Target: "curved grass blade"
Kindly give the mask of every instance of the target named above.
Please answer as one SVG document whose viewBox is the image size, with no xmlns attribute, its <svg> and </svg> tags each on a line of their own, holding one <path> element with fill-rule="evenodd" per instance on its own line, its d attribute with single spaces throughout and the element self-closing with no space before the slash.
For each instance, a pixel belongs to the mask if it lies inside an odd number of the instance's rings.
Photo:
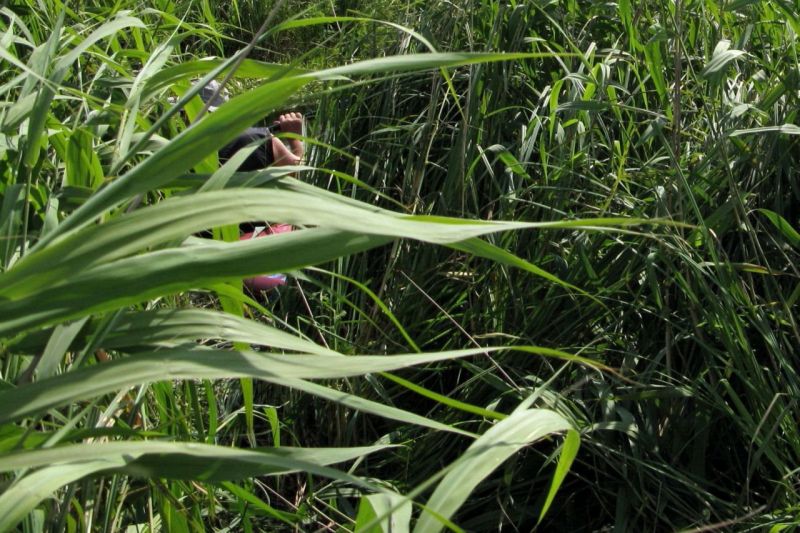
<svg viewBox="0 0 800 533">
<path fill-rule="evenodd" d="M 124 466 L 124 460 L 119 458 L 115 461 L 85 461 L 81 463 L 61 465 L 45 468 L 27 475 L 16 481 L 0 495 L 0 532 L 10 531 L 21 521 L 41 502 L 61 487 L 81 479 L 87 476 L 104 470 Z"/>
<path fill-rule="evenodd" d="M 233 243 L 220 243 L 215 241 L 186 247 L 144 254 L 87 270 L 55 286 L 41 285 L 38 292 L 17 300 L 0 300 L 0 314 L 4 319 L 0 326 L 0 337 L 18 333 L 31 328 L 44 326 L 89 313 L 115 309 L 163 295 L 212 285 L 224 281 L 237 282 L 246 276 L 288 271 L 330 260 L 385 244 L 392 239 L 385 237 L 362 235 L 324 229 L 310 229 Z"/>
<path fill-rule="evenodd" d="M 204 309 L 174 309 L 124 313 L 116 320 L 114 329 L 103 338 L 103 348 L 110 349 L 149 345 L 172 346 L 202 339 L 220 339 L 226 341 L 271 347 L 295 352 L 326 356 L 342 355 L 337 352 L 263 323 L 230 314 Z"/>
<path fill-rule="evenodd" d="M 480 257 L 486 258 L 498 263 L 519 268 L 556 284 L 568 290 L 574 291 L 582 295 L 591 299 L 597 303 L 603 305 L 598 299 L 585 291 L 573 285 L 562 280 L 556 276 L 537 266 L 503 249 L 485 241 L 475 238 L 474 238 L 455 244 L 447 245 L 451 248 L 458 250 L 467 252 Z"/>
<path fill-rule="evenodd" d="M 440 531 L 443 525 L 440 517 L 449 520 L 468 497 L 477 485 L 508 458 L 524 447 L 549 435 L 571 430 L 572 426 L 565 418 L 553 411 L 541 409 L 530 409 L 513 413 L 490 428 L 468 448 L 466 452 L 450 466 L 450 470 L 440 482 L 425 506 L 422 514 L 414 530 L 415 533 L 434 533 Z"/>
<path fill-rule="evenodd" d="M 731 41 L 723 39 L 718 43 L 713 52 L 711 59 L 701 71 L 700 76 L 708 78 L 720 73 L 730 62 L 746 54 L 743 50 L 730 49 Z"/>
<path fill-rule="evenodd" d="M 558 491 L 576 456 L 580 446 L 580 436 L 578 432 L 574 430 L 569 430 L 562 445 L 555 473 L 554 473 L 548 493 L 539 516 L 538 523 L 542 521 L 550 507 Z"/>
<path fill-rule="evenodd" d="M 441 431 L 456 433 L 461 435 L 476 438 L 476 434 L 462 430 L 450 425 L 444 424 L 410 412 L 377 402 L 372 401 L 343 391 L 334 390 L 330 388 L 307 381 L 298 379 L 287 379 L 283 378 L 278 380 L 266 379 L 276 385 L 285 386 L 343 405 L 352 409 L 389 419 Z"/>
<path fill-rule="evenodd" d="M 0 457 L 0 473 L 55 465 L 81 463 L 91 456 L 91 461 L 105 461 L 112 465 L 105 468 L 143 477 L 174 479 L 190 479 L 208 481 L 231 481 L 261 475 L 275 475 L 301 471 L 312 471 L 315 466 L 344 462 L 393 447 L 386 445 L 344 448 L 300 448 L 286 447 L 249 450 L 189 442 L 129 441 L 74 444 L 30 451 L 12 453 Z"/>
<path fill-rule="evenodd" d="M 272 380 L 311 379 L 329 379 L 356 376 L 399 369 L 417 365 L 500 351 L 513 350 L 545 354 L 558 353 L 570 358 L 576 357 L 563 352 L 532 346 L 481 348 L 417 354 L 385 356 L 353 356 L 332 358 L 301 354 L 279 355 L 246 351 L 233 351 L 192 348 L 177 348 L 142 354 L 80 369 L 20 387 L 0 391 L 0 423 L 32 415 L 57 406 L 110 393 L 135 385 L 173 379 L 216 379 L 250 377 Z"/>
<path fill-rule="evenodd" d="M 798 233 L 787 220 L 777 213 L 767 209 L 762 208 L 757 210 L 770 220 L 770 221 L 781 234 L 795 247 L 800 248 L 800 233 Z"/>
<path fill-rule="evenodd" d="M 8 454 L 0 459 L 0 471 L 8 471 L 44 467 L 19 479 L 0 496 L 0 531 L 6 531 L 15 525 L 37 505 L 60 487 L 90 475 L 105 472 L 117 472 L 140 477 L 215 481 L 229 481 L 261 475 L 274 475 L 303 471 L 355 484 L 364 488 L 390 493 L 385 489 L 374 487 L 358 478 L 325 466 L 355 459 L 386 449 L 391 446 L 377 446 L 354 448 L 272 448 L 255 451 L 200 444 L 144 441 L 81 444 Z"/>
<path fill-rule="evenodd" d="M 160 70 L 146 81 L 142 94 L 143 99 L 148 98 L 158 91 L 165 89 L 178 82 L 191 80 L 199 75 L 205 74 L 225 64 L 226 60 L 218 58 L 203 58 L 203 59 L 188 61 L 169 67 Z M 306 70 L 281 64 L 263 62 L 248 58 L 241 61 L 234 74 L 235 79 L 269 79 L 278 75 L 296 76 L 310 73 Z"/>
<path fill-rule="evenodd" d="M 356 533 L 407 533 L 411 522 L 412 508 L 411 502 L 404 498 L 385 494 L 372 494 L 361 497 L 354 527 Z"/>
<path fill-rule="evenodd" d="M 175 348 L 131 357 L 80 369 L 18 388 L 0 391 L 0 423 L 34 414 L 53 407 L 114 392 L 135 385 L 171 379 L 214 379 L 252 377 L 277 380 L 292 379 L 328 379 L 355 376 L 477 354 L 486 350 L 470 350 L 397 356 L 368 356 L 332 358 L 307 355 L 279 355 L 242 351 L 211 350 L 192 348 Z"/>
<path fill-rule="evenodd" d="M 246 221 L 263 219 L 297 225 L 312 225 L 387 237 L 410 238 L 437 244 L 448 244 L 495 232 L 518 229 L 571 228 L 598 229 L 662 222 L 643 219 L 610 218 L 548 222 L 486 221 L 433 217 L 409 216 L 371 208 L 365 203 L 340 201 L 331 196 L 313 195 L 283 190 L 237 189 L 207 192 L 186 197 L 171 198 L 155 205 L 118 218 L 106 224 L 90 227 L 57 240 L 29 255 L 0 277 L 0 296 L 12 297 L 31 292 L 32 288 L 51 283 L 80 265 L 81 269 L 129 255 L 137 251 L 173 240 L 203 229 Z M 473 245 L 476 252 L 490 253 Z M 497 253 L 492 253 L 497 257 L 506 260 Z"/>
</svg>

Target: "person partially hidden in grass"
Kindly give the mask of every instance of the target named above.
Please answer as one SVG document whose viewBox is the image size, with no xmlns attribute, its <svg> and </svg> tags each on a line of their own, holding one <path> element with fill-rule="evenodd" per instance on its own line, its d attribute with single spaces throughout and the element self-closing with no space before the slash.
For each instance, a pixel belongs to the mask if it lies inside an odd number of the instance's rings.
<svg viewBox="0 0 800 533">
<path fill-rule="evenodd" d="M 271 166 L 290 166 L 300 164 L 304 155 L 304 146 L 302 141 L 296 138 L 288 138 L 288 146 L 271 133 L 275 130 L 300 136 L 303 130 L 303 115 L 297 112 L 291 112 L 280 115 L 275 123 L 269 127 L 255 127 L 247 129 L 230 143 L 218 151 L 221 164 L 227 162 L 240 150 L 257 141 L 264 141 L 261 145 L 245 159 L 238 169 L 240 171 L 255 171 Z M 292 231 L 292 226 L 288 224 L 270 224 L 266 222 L 254 223 L 253 222 L 240 224 L 240 240 L 244 240 Z M 282 274 L 259 275 L 244 280 L 245 286 L 254 292 L 266 291 L 286 284 L 286 276 Z M 201 89 L 199 96 L 209 107 L 210 112 L 228 100 L 228 95 L 215 80 Z"/>
<path fill-rule="evenodd" d="M 288 147 L 283 141 L 272 134 L 272 129 L 277 129 L 282 132 L 301 135 L 303 124 L 303 115 L 297 112 L 290 112 L 279 116 L 273 127 L 253 127 L 246 130 L 230 143 L 219 150 L 219 157 L 221 164 L 227 161 L 239 150 L 256 141 L 266 139 L 264 144 L 247 157 L 239 168 L 240 171 L 251 171 L 258 170 L 271 166 L 287 166 L 296 165 L 300 163 L 304 154 L 304 145 L 299 139 L 292 138 L 288 139 Z"/>
<path fill-rule="evenodd" d="M 272 134 L 273 130 L 301 136 L 303 128 L 303 115 L 297 112 L 291 112 L 280 115 L 275 123 L 268 127 L 253 127 L 246 130 L 219 151 L 219 158 L 221 163 L 226 162 L 241 149 L 256 141 L 265 140 L 264 144 L 252 153 L 237 170 L 244 171 L 251 171 L 263 169 L 269 166 L 289 166 L 299 164 L 304 154 L 304 145 L 299 139 L 293 138 L 288 139 L 288 147 L 279 139 Z M 228 100 L 228 94 L 216 81 L 212 81 L 200 90 L 199 96 L 204 103 L 209 104 L 209 111 L 213 111 Z"/>
<path fill-rule="evenodd" d="M 304 146 L 301 140 L 293 138 L 288 140 L 288 147 L 279 139 L 272 134 L 273 129 L 302 136 L 304 115 L 296 112 L 282 113 L 271 127 L 256 127 L 248 129 L 219 151 L 219 158 L 222 163 L 227 161 L 242 148 L 257 140 L 264 140 L 263 144 L 245 159 L 239 168 L 240 172 L 258 170 L 271 166 L 288 166 L 300 164 L 304 155 Z M 240 225 L 240 240 L 244 240 L 292 231 L 293 227 L 288 224 L 270 224 L 266 222 L 249 222 Z M 286 276 L 282 274 L 258 275 L 244 280 L 244 285 L 256 295 L 286 284 Z M 213 111 L 228 99 L 227 94 L 214 80 L 201 90 L 200 97 L 206 104 L 210 101 L 209 111 Z M 133 397 L 129 394 L 124 402 L 125 408 L 129 413 L 134 413 L 131 425 L 134 429 L 141 427 L 142 416 L 137 410 Z M 99 348 L 94 353 L 100 363 L 109 362 L 111 358 L 105 349 Z M 210 232 L 206 232 L 200 236 L 210 236 Z"/>
</svg>

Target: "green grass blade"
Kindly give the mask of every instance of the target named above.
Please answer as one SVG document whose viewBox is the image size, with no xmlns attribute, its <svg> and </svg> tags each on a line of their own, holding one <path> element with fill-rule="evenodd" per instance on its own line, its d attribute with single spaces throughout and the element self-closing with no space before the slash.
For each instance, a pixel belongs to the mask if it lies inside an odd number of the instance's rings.
<svg viewBox="0 0 800 533">
<path fill-rule="evenodd" d="M 792 227 L 792 225 L 783 217 L 773 211 L 761 208 L 757 210 L 762 214 L 770 220 L 770 221 L 781 234 L 795 247 L 800 248 L 800 233 Z"/>
<path fill-rule="evenodd" d="M 390 356 L 359 356 L 330 358 L 304 354 L 278 355 L 245 351 L 230 351 L 190 348 L 167 349 L 87 367 L 21 387 L 0 391 L 0 405 L 4 405 L 0 417 L 0 423 L 31 415 L 63 404 L 93 397 L 141 384 L 173 379 L 213 379 L 251 377 L 277 380 L 284 379 L 327 379 L 347 377 L 394 370 L 411 366 L 511 349 L 536 353 L 558 352 L 536 347 L 524 346 L 520 347 L 497 347 Z"/>
<path fill-rule="evenodd" d="M 463 503 L 478 484 L 508 458 L 522 448 L 547 436 L 572 429 L 571 424 L 559 414 L 549 410 L 532 409 L 524 411 L 517 411 L 495 424 L 471 445 L 464 454 L 451 465 L 449 471 L 440 482 L 428 501 L 414 529 L 414 533 L 434 533 L 440 531 L 443 524 L 433 513 L 449 520 Z"/>
<path fill-rule="evenodd" d="M 12 527 L 28 514 L 34 507 L 60 487 L 90 475 L 108 471 L 113 471 L 141 477 L 219 481 L 229 481 L 260 475 L 272 475 L 304 471 L 369 487 L 359 479 L 326 466 L 359 458 L 388 448 L 384 446 L 353 448 L 295 448 L 265 449 L 253 451 L 201 444 L 146 441 L 131 441 L 72 445 L 5 455 L 0 460 L 0 470 L 5 472 L 32 468 L 45 467 L 20 479 L 0 496 L 0 532 Z"/>
<path fill-rule="evenodd" d="M 5 319 L 0 325 L 0 337 L 94 312 L 116 309 L 155 297 L 213 285 L 222 281 L 238 282 L 242 278 L 259 274 L 290 271 L 372 248 L 389 242 L 390 238 L 360 235 L 324 229 L 310 229 L 233 243 L 206 243 L 145 254 L 88 270 L 61 284 L 58 289 L 42 286 L 39 290 L 47 295 L 36 293 L 16 301 L 0 300 L 0 313 Z"/>
<path fill-rule="evenodd" d="M 104 337 L 103 344 L 106 349 L 156 345 L 168 347 L 204 339 L 213 339 L 271 347 L 298 353 L 304 353 L 325 356 L 340 355 L 339 353 L 297 336 L 290 334 L 264 323 L 250 320 L 227 313 L 204 309 L 176 309 L 123 313 L 115 323 L 115 328 Z"/>
<path fill-rule="evenodd" d="M 39 503 L 47 498 L 59 488 L 89 475 L 108 469 L 122 466 L 125 462 L 123 458 L 118 458 L 114 461 L 104 460 L 91 460 L 78 463 L 47 467 L 27 475 L 16 481 L 0 495 L 0 532 L 10 531 L 32 511 Z"/>
<path fill-rule="evenodd" d="M 450 247 L 458 250 L 465 251 L 477 256 L 489 259 L 495 262 L 522 269 L 567 289 L 573 291 L 597 301 L 597 299 L 581 289 L 560 279 L 556 276 L 537 266 L 516 256 L 505 250 L 485 241 L 475 238 L 474 238 L 455 244 L 447 245 Z"/>
<path fill-rule="evenodd" d="M 385 494 L 372 494 L 361 497 L 354 527 L 356 533 L 407 533 L 410 529 L 412 510 L 411 502 L 401 497 Z"/>
<path fill-rule="evenodd" d="M 141 98 L 146 99 L 178 82 L 189 81 L 198 76 L 212 71 L 225 63 L 224 59 L 214 58 L 206 58 L 198 60 L 192 60 L 161 69 L 146 81 Z M 307 70 L 276 63 L 269 63 L 252 59 L 244 59 L 234 73 L 234 79 L 268 79 L 278 76 L 296 76 L 309 73 Z"/>
<path fill-rule="evenodd" d="M 542 521 L 550 507 L 567 473 L 568 473 L 580 447 L 580 436 L 578 432 L 574 430 L 568 430 L 562 445 L 555 472 L 552 479 L 550 487 L 538 519 L 538 524 Z"/>
<path fill-rule="evenodd" d="M 88 316 L 69 324 L 64 324 L 56 326 L 42 354 L 36 369 L 37 379 L 43 379 L 53 375 L 69 349 L 75 338 L 86 323 Z"/>
<path fill-rule="evenodd" d="M 231 481 L 259 475 L 274 475 L 300 471 L 314 472 L 315 467 L 353 460 L 392 447 L 384 445 L 348 448 L 300 448 L 286 447 L 249 450 L 195 443 L 147 441 L 123 441 L 115 442 L 65 445 L 51 448 L 7 454 L 0 458 L 0 471 L 5 472 L 56 465 L 82 463 L 89 455 L 92 461 L 104 461 L 109 463 L 105 470 L 112 469 L 143 477 L 178 479 L 194 479 L 212 481 Z"/>
<path fill-rule="evenodd" d="M 260 377 L 275 379 L 328 379 L 361 375 L 460 357 L 475 355 L 486 350 L 466 350 L 398 356 L 366 356 L 337 358 L 334 365 L 331 358 L 308 355 L 277 355 L 244 351 L 228 351 L 176 348 L 137 356 L 88 367 L 14 389 L 0 391 L 0 404 L 4 406 L 0 416 L 0 423 L 36 413 L 66 403 L 109 393 L 140 384 L 171 379 L 219 379 L 223 378 Z"/>
<path fill-rule="evenodd" d="M 477 437 L 473 433 L 459 429 L 453 426 L 437 422 L 428 418 L 400 409 L 351 394 L 303 380 L 282 378 L 278 380 L 267 379 L 276 385 L 289 387 L 342 405 L 352 409 L 399 422 L 425 427 L 439 431 L 446 431 L 470 437 Z"/>
</svg>

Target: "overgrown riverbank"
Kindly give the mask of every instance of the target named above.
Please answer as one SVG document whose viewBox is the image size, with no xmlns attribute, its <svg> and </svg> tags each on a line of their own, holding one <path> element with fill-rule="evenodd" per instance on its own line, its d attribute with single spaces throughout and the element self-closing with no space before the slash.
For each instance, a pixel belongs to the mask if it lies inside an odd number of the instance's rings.
<svg viewBox="0 0 800 533">
<path fill-rule="evenodd" d="M 574 531 L 666 531 L 702 528 L 781 531 L 798 525 L 798 346 L 800 220 L 798 7 L 782 0 L 759 2 L 394 2 L 317 3 L 303 12 L 287 1 L 229 84 L 237 99 L 187 128 L 201 106 L 197 98 L 180 100 L 196 77 L 222 72 L 269 16 L 270 8 L 256 3 L 84 2 L 73 12 L 47 2 L 4 8 L 0 168 L 0 323 L 3 387 L 0 391 L 0 527 L 25 531 L 366 530 L 393 504 L 397 529 L 491 531 Z M 235 133 L 288 107 L 308 113 L 306 166 L 289 179 L 271 171 L 255 175 L 219 173 L 214 154 Z M 264 218 L 308 228 L 285 236 L 235 244 L 235 223 Z M 265 271 L 290 273 L 290 284 L 265 303 L 242 291 L 239 279 Z M 190 236 L 214 227 L 217 242 Z"/>
</svg>

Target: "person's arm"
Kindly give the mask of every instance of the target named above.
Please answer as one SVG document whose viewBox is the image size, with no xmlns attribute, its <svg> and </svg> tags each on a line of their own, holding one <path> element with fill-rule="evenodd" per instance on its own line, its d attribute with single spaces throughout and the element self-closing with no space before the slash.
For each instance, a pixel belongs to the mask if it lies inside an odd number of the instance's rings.
<svg viewBox="0 0 800 533">
<path fill-rule="evenodd" d="M 256 140 L 267 138 L 265 145 L 252 153 L 237 170 L 244 171 L 260 170 L 272 165 L 279 166 L 295 165 L 300 163 L 304 154 L 304 145 L 300 139 L 287 139 L 288 147 L 279 139 L 273 136 L 268 128 L 249 128 L 227 145 L 220 149 L 219 154 L 220 162 L 223 163 L 230 159 L 238 151 Z M 300 113 L 294 112 L 281 115 L 276 122 L 279 131 L 302 135 L 303 117 Z"/>
</svg>

